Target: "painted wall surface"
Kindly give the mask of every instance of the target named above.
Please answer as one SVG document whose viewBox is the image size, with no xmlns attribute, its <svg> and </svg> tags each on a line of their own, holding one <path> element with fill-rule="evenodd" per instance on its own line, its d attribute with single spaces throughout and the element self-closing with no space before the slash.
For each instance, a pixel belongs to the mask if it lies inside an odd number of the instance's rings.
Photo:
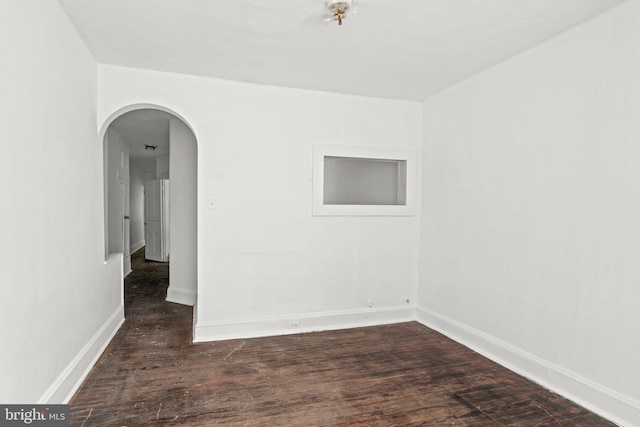
<svg viewBox="0 0 640 427">
<path fill-rule="evenodd" d="M 421 103 L 385 100 L 261 86 L 196 77 L 100 65 L 98 121 L 102 123 L 115 113 L 133 104 L 162 105 L 183 118 L 193 129 L 198 142 L 198 297 L 195 339 L 210 339 L 231 336 L 267 334 L 413 318 L 412 306 L 417 292 L 419 217 L 312 217 L 312 148 L 314 143 L 357 145 L 419 149 L 421 142 Z"/>
<path fill-rule="evenodd" d="M 57 2 L 45 0 L 2 1 L 0 8 L 0 50 L 3 56 L 0 71 L 0 192 L 2 199 L 0 254 L 2 261 L 0 280 L 3 295 L 0 299 L 0 336 L 3 344 L 0 353 L 0 403 L 63 402 L 123 317 L 121 306 L 122 260 L 118 258 L 108 263 L 104 262 L 102 143 L 96 132 L 96 63 Z"/>
<path fill-rule="evenodd" d="M 133 160 L 130 160 L 130 247 L 132 253 L 143 247 L 145 242 L 144 227 L 144 167 Z"/>
<path fill-rule="evenodd" d="M 156 179 L 170 179 L 170 156 L 161 156 L 156 159 L 156 168 L 157 174 Z"/>
<path fill-rule="evenodd" d="M 180 119 L 171 119 L 169 124 L 170 142 L 170 190 L 169 216 L 170 220 L 169 231 L 171 240 L 169 288 L 167 292 L 167 300 L 192 305 L 196 303 L 197 283 L 197 142 L 191 130 Z"/>
<path fill-rule="evenodd" d="M 637 330 L 640 323 L 640 182 L 640 48 L 640 2 L 629 2 L 540 46 L 429 99 L 424 103 L 423 194 L 419 303 L 426 316 L 450 327 L 454 324 L 476 338 L 482 337 L 551 370 L 606 395 L 640 417 L 640 342 Z"/>
<path fill-rule="evenodd" d="M 146 181 L 157 179 L 157 173 L 156 168 L 154 163 L 154 167 L 151 171 L 151 169 L 147 170 L 148 169 L 143 170 L 142 174 L 143 178 L 143 184 L 145 180 Z"/>
</svg>

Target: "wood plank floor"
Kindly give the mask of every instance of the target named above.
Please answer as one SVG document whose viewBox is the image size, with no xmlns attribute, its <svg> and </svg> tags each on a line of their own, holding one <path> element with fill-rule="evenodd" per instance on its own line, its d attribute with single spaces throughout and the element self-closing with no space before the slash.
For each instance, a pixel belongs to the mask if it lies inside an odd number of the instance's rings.
<svg viewBox="0 0 640 427">
<path fill-rule="evenodd" d="M 424 326 L 414 322 L 384 326 L 276 337 L 191 344 L 192 308 L 165 302 L 168 270 L 166 265 L 145 262 L 139 251 L 133 258 L 134 272 L 126 279 L 126 321 L 70 403 L 72 426 L 203 426 L 222 424 L 237 426 L 427 426 L 457 425 L 462 426 L 614 426 L 601 418 L 501 367 Z"/>
</svg>

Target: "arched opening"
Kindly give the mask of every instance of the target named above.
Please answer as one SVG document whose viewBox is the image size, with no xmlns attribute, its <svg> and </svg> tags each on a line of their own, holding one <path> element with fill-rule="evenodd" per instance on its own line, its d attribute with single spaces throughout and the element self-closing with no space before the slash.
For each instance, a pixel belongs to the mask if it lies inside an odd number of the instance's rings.
<svg viewBox="0 0 640 427">
<path fill-rule="evenodd" d="M 171 262 L 166 300 L 194 306 L 196 300 L 197 284 L 197 143 L 194 133 L 184 119 L 174 112 L 163 107 L 145 104 L 126 107 L 112 114 L 102 127 L 104 157 L 105 253 L 107 258 L 120 253 L 123 257 L 124 276 L 131 272 L 131 255 L 137 251 L 144 251 L 144 259 L 159 262 Z"/>
</svg>

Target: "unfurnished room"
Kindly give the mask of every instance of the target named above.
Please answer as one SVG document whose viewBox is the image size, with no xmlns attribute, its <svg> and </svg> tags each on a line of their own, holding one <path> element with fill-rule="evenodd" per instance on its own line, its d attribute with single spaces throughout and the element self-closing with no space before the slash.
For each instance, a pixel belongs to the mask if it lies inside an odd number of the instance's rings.
<svg viewBox="0 0 640 427">
<path fill-rule="evenodd" d="M 119 426 L 443 426 L 640 426 L 640 1 L 626 0 L 0 0 L 0 121 L 2 176 L 0 425 Z"/>
</svg>

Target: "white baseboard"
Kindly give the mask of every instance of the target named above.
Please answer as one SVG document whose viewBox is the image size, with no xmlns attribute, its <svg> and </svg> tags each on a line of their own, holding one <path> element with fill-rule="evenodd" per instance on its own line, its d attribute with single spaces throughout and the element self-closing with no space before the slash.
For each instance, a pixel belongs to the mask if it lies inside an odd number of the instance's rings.
<svg viewBox="0 0 640 427">
<path fill-rule="evenodd" d="M 558 366 L 496 338 L 452 319 L 425 308 L 418 308 L 416 315 L 418 322 L 445 335 L 450 338 L 501 365 L 609 420 L 621 426 L 634 427 L 640 426 L 640 403 L 630 398 L 587 379 L 573 372 Z"/>
<path fill-rule="evenodd" d="M 38 404 L 68 403 L 82 383 L 118 330 L 124 321 L 124 306 L 120 305 L 80 351 L 40 398 Z"/>
<path fill-rule="evenodd" d="M 415 307 L 402 306 L 385 308 L 332 312 L 327 312 L 286 316 L 239 320 L 225 323 L 207 322 L 197 322 L 194 331 L 194 342 L 201 342 L 234 339 L 239 339 L 313 332 L 325 330 L 334 330 L 397 323 L 415 320 Z"/>
<path fill-rule="evenodd" d="M 194 325 L 194 342 L 198 342 L 282 335 L 380 325 L 416 320 L 426 326 L 437 331 L 509 369 L 621 426 L 640 427 L 640 403 L 630 398 L 547 361 L 478 330 L 428 309 L 402 306 L 396 307 L 307 314 L 296 316 L 285 316 L 239 320 L 225 323 L 199 322 Z M 38 404 L 55 403 L 68 403 L 124 321 L 124 307 L 120 305 L 39 399 Z M 196 295 L 176 289 L 171 295 L 178 303 L 194 305 Z M 168 291 L 167 300 L 171 302 Z"/>
<path fill-rule="evenodd" d="M 166 301 L 172 302 L 185 305 L 193 306 L 196 301 L 196 294 L 193 292 L 172 288 L 170 284 L 167 290 L 167 294 Z"/>
<path fill-rule="evenodd" d="M 143 240 L 141 241 L 136 243 L 130 246 L 130 253 L 133 254 L 143 247 L 145 246 L 145 240 Z"/>
<path fill-rule="evenodd" d="M 131 254 L 127 255 L 123 254 L 123 263 L 124 277 L 126 277 L 132 272 L 131 265 Z"/>
</svg>

